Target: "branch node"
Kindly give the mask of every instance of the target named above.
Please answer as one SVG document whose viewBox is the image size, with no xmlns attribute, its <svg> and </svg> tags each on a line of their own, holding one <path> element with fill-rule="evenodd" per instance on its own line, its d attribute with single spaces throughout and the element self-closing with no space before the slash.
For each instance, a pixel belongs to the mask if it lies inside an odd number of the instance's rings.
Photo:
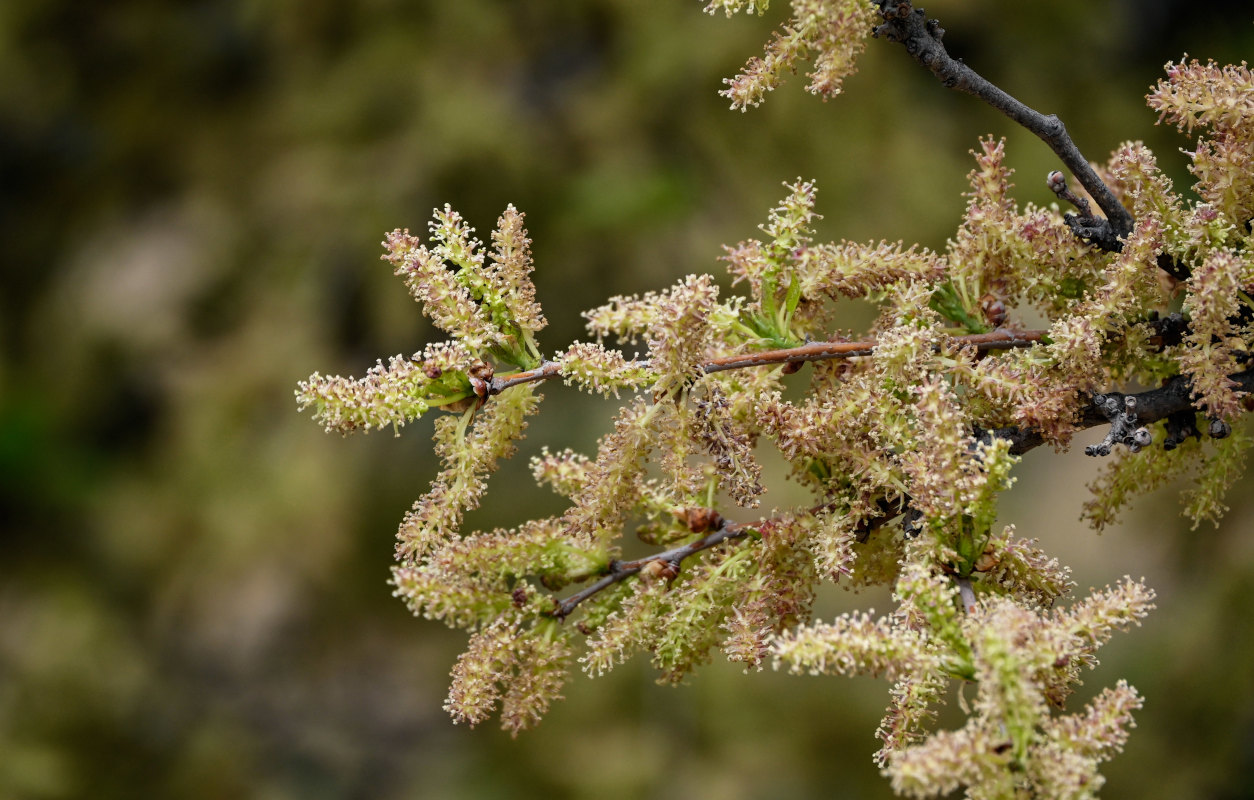
<svg viewBox="0 0 1254 800">
<path fill-rule="evenodd" d="M 639 571 L 640 579 L 647 584 L 665 582 L 669 585 L 678 575 L 680 570 L 680 564 L 678 560 L 658 558 L 647 562 Z"/>
<path fill-rule="evenodd" d="M 1136 413 L 1137 402 L 1136 397 L 1115 392 L 1103 395 L 1099 394 L 1093 396 L 1093 402 L 1102 415 L 1110 422 L 1111 428 L 1100 443 L 1085 448 L 1085 454 L 1091 456 L 1108 456 L 1116 444 L 1125 444 L 1136 453 L 1153 440 L 1149 431 L 1139 425 Z"/>
<path fill-rule="evenodd" d="M 1058 170 L 1054 170 L 1047 174 L 1046 182 L 1049 189 L 1060 199 L 1072 205 L 1081 212 L 1082 217 L 1092 218 L 1091 208 L 1087 200 L 1077 195 L 1070 190 L 1064 173 Z"/>
</svg>

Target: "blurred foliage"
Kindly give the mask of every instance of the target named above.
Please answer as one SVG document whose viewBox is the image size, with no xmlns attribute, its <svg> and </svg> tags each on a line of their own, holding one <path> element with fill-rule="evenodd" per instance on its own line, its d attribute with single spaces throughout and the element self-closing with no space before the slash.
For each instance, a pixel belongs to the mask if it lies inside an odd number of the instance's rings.
<svg viewBox="0 0 1254 800">
<path fill-rule="evenodd" d="M 424 227 L 431 207 L 449 202 L 485 233 L 509 201 L 526 213 L 535 244 L 539 296 L 552 323 L 540 342 L 551 352 L 580 335 L 579 311 L 618 293 L 661 288 L 686 271 L 719 271 L 720 244 L 749 237 L 787 179 L 817 178 L 823 236 L 942 244 L 960 217 L 968 151 L 983 132 L 1006 136 L 1022 200 L 1047 201 L 1048 150 L 972 99 L 945 91 L 894 48 L 873 42 L 845 97 L 823 105 L 791 81 L 755 113 L 731 114 L 715 90 L 763 43 L 783 8 L 763 20 L 707 18 L 696 0 L 256 2 L 6 0 L 0 7 L 0 519 L 0 796 L 25 798 L 616 797 L 886 797 L 869 757 L 888 686 L 710 669 L 679 691 L 655 686 L 646 667 L 629 667 L 596 682 L 576 681 L 541 729 L 514 742 L 498 730 L 453 728 L 439 707 L 460 637 L 409 617 L 385 584 L 396 523 L 433 472 L 425 421 L 401 437 L 330 438 L 294 411 L 293 385 L 316 368 L 362 373 L 378 353 L 415 352 L 430 333 L 401 285 L 377 259 L 383 230 Z M 1110 797 L 1244 797 L 1254 793 L 1254 667 L 1252 506 L 1237 507 L 1218 532 L 1179 525 L 1170 490 L 1098 540 L 1075 523 L 1092 466 L 1076 451 L 1028 458 L 1007 517 L 1075 566 L 1082 586 L 1144 572 L 1162 599 L 1146 628 L 1112 646 L 1103 674 L 1128 676 L 1149 699 L 1126 755 L 1108 769 Z M 1216 3 L 1199 10 L 1176 0 L 1030 3 L 941 0 L 927 7 L 946 24 L 950 50 L 1030 104 L 1059 114 L 1089 158 L 1100 160 L 1124 138 L 1145 138 L 1177 181 L 1187 182 L 1175 132 L 1156 128 L 1142 97 L 1170 57 L 1237 61 L 1254 50 L 1252 20 Z M 527 446 L 591 448 L 612 407 L 553 385 Z M 494 478 L 493 502 L 470 520 L 481 528 L 552 512 L 556 500 L 530 488 L 522 460 Z"/>
</svg>

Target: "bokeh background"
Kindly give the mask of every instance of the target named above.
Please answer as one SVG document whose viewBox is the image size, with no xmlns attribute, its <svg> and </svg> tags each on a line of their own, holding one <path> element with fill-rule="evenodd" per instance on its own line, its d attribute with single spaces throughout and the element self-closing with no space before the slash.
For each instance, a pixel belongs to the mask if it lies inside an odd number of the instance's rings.
<svg viewBox="0 0 1254 800">
<path fill-rule="evenodd" d="M 785 8 L 761 18 L 709 18 L 696 0 L 457 0 L 225 0 L 210 2 L 3 0 L 0 24 L 0 798 L 883 798 L 889 793 L 870 760 L 887 683 L 751 674 L 716 663 L 678 690 L 656 686 L 646 663 L 631 663 L 604 679 L 575 678 L 546 722 L 514 741 L 493 726 L 454 727 L 439 706 L 464 635 L 411 617 L 386 586 L 395 526 L 434 472 L 427 419 L 392 436 L 330 437 L 294 410 L 293 385 L 313 371 L 361 374 L 379 356 L 416 351 L 433 333 L 378 255 L 384 230 L 424 227 L 433 206 L 451 203 L 486 235 L 508 201 L 528 213 L 550 352 L 581 335 L 580 312 L 614 294 L 662 288 L 689 271 L 719 271 L 720 245 L 750 237 L 794 176 L 817 178 L 824 238 L 905 239 L 941 249 L 961 216 L 969 150 L 985 132 L 1006 136 L 1021 201 L 1047 202 L 1048 150 L 973 99 L 945 91 L 894 45 L 872 41 L 844 96 L 824 105 L 793 80 L 756 111 L 732 114 L 715 90 L 760 48 Z M 1126 754 L 1109 766 L 1107 797 L 1254 797 L 1254 506 L 1245 480 L 1221 529 L 1190 530 L 1177 518 L 1177 486 L 1149 497 L 1100 538 L 1076 522 L 1096 464 L 1076 450 L 1030 454 L 1003 515 L 1074 567 L 1081 588 L 1142 574 L 1160 591 L 1159 610 L 1135 633 L 1115 638 L 1078 699 L 1126 676 L 1149 697 Z M 951 51 L 1035 107 L 1060 114 L 1089 158 L 1100 160 L 1124 138 L 1149 141 L 1179 185 L 1188 185 L 1180 135 L 1156 126 L 1142 99 L 1166 60 L 1189 55 L 1232 62 L 1254 53 L 1254 12 L 1160 0 L 1022 2 L 936 0 Z M 508 525 L 561 507 L 530 484 L 524 460 L 542 444 L 591 450 L 615 407 L 553 385 L 519 458 L 497 475 L 473 527 Z M 825 615 L 855 603 L 887 608 L 887 596 L 833 593 L 821 599 Z"/>
</svg>

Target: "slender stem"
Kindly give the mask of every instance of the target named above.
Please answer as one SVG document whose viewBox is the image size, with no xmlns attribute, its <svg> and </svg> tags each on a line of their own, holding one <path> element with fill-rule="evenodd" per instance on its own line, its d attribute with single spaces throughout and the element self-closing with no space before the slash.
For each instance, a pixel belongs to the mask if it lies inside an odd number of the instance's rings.
<svg viewBox="0 0 1254 800">
<path fill-rule="evenodd" d="M 516 373 L 503 377 L 493 377 L 488 395 L 495 395 L 511 387 L 527 383 L 545 380 L 560 376 L 561 363 L 544 359 L 540 367 L 535 369 Z"/>
<path fill-rule="evenodd" d="M 719 517 L 720 522 L 712 532 L 690 543 L 650 556 L 632 561 L 611 561 L 606 574 L 580 591 L 558 602 L 551 616 L 564 620 L 579 604 L 609 587 L 639 573 L 651 563 L 673 566 L 676 572 L 686 558 L 724 542 L 743 538 L 753 531 L 764 535 L 790 515 L 780 515 L 748 523 L 737 523 Z M 859 541 L 865 541 L 866 535 L 901 513 L 899 509 L 894 510 L 890 503 L 882 500 L 878 502 L 882 513 L 863 520 L 857 527 Z M 803 513 L 813 515 L 832 508 L 832 503 L 825 503 L 810 508 Z"/>
<path fill-rule="evenodd" d="M 795 347 L 718 357 L 704 362 L 701 367 L 707 374 L 735 369 L 860 357 L 872 355 L 877 344 L 874 340 L 852 342 L 813 342 Z M 1028 347 L 1040 341 L 1046 332 L 1042 330 L 1016 331 L 999 329 L 991 332 L 952 337 L 949 341 L 958 346 L 971 346 L 981 352 Z M 489 397 L 514 386 L 560 377 L 562 364 L 557 361 L 546 361 L 536 369 L 493 378 L 488 393 Z M 636 362 L 637 366 L 648 366 L 647 359 Z"/>
<path fill-rule="evenodd" d="M 750 532 L 768 527 L 780 518 L 771 518 L 752 523 L 736 523 L 725 520 L 712 532 L 690 543 L 644 558 L 632 561 L 612 561 L 607 574 L 587 587 L 559 602 L 551 615 L 560 619 L 567 617 L 580 603 L 612 585 L 639 573 L 649 564 L 655 562 L 679 566 L 683 560 L 694 554 L 713 547 L 726 541 L 742 538 Z"/>
<path fill-rule="evenodd" d="M 1134 224 L 1132 217 L 1097 174 L 1069 136 L 1063 123 L 1057 116 L 1041 114 L 1015 98 L 948 54 L 942 43 L 944 31 L 936 20 L 927 20 L 922 9 L 915 9 L 908 0 L 876 0 L 885 22 L 874 30 L 875 36 L 902 43 L 917 62 L 928 69 L 947 87 L 976 96 L 1024 127 L 1046 143 L 1069 169 L 1105 214 L 1106 219 L 1085 215 L 1068 217 L 1068 224 L 1076 235 L 1108 251 L 1119 251 L 1122 247 L 1120 240 L 1132 231 Z"/>
<path fill-rule="evenodd" d="M 702 367 L 706 373 L 773 364 L 794 363 L 866 356 L 872 355 L 877 343 L 873 341 L 855 342 L 814 342 L 790 348 L 717 358 L 706 362 Z M 1018 331 L 999 329 L 991 332 L 953 337 L 951 341 L 961 346 L 973 346 L 981 352 L 1026 347 L 1038 342 L 1046 332 L 1042 330 Z"/>
</svg>

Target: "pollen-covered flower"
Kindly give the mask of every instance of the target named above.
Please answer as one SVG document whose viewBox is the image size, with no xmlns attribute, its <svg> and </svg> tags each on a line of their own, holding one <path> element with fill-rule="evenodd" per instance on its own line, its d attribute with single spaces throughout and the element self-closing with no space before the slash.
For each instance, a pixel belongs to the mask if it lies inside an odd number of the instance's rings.
<svg viewBox="0 0 1254 800">
<path fill-rule="evenodd" d="M 1240 371 L 1238 356 L 1244 362 L 1249 356 L 1248 334 L 1233 323 L 1240 305 L 1238 292 L 1254 273 L 1254 264 L 1247 262 L 1248 252 L 1238 253 L 1227 250 L 1217 250 L 1195 267 L 1187 283 L 1189 292 L 1184 307 L 1190 314 L 1190 331 L 1185 339 L 1180 361 L 1181 370 L 1192 376 L 1192 387 L 1201 407 L 1212 416 L 1231 421 L 1244 411 L 1236 385 L 1229 375 Z"/>
<path fill-rule="evenodd" d="M 317 373 L 299 383 L 296 393 L 299 409 L 313 408 L 315 420 L 322 423 L 327 431 L 349 432 L 388 427 L 396 429 L 419 417 L 431 408 L 456 403 L 474 395 L 470 377 L 481 364 L 463 347 L 455 343 L 432 343 L 423 352 L 408 358 L 399 355 L 391 357 L 386 365 L 381 360 L 361 378 L 327 377 Z"/>
<path fill-rule="evenodd" d="M 1247 64 L 1220 66 L 1209 60 L 1205 65 L 1195 61 L 1166 64 L 1167 79 L 1160 81 L 1148 97 L 1149 106 L 1160 113 L 1160 120 L 1174 124 L 1179 129 L 1190 133 L 1199 126 L 1209 131 L 1198 140 L 1190 169 L 1198 179 L 1195 189 L 1205 202 L 1224 214 L 1229 223 L 1240 225 L 1254 217 L 1254 76 Z"/>
<path fill-rule="evenodd" d="M 444 417 L 436 422 L 436 452 L 445 466 L 427 491 L 404 517 L 398 531 L 397 557 L 400 561 L 409 561 L 421 557 L 431 547 L 453 536 L 459 528 L 465 511 L 477 507 L 486 488 L 486 477 L 496 470 L 499 460 L 513 455 L 516 439 L 521 438 L 527 425 L 526 417 L 534 413 L 541 398 L 531 386 L 521 386 L 490 400 L 483 410 L 469 409 L 459 417 Z"/>
<path fill-rule="evenodd" d="M 635 361 L 628 361 L 619 350 L 608 349 L 596 343 L 575 342 L 557 359 L 561 366 L 561 373 L 568 383 L 574 383 L 584 390 L 617 397 L 621 389 L 636 390 L 657 379 L 648 365 Z"/>
<path fill-rule="evenodd" d="M 445 707 L 456 721 L 464 721 L 473 726 L 487 717 L 499 702 L 502 706 L 502 727 L 514 735 L 536 724 L 553 700 L 559 699 L 572 656 L 568 636 L 552 621 L 540 622 L 530 628 L 522 628 L 514 620 L 503 619 L 472 636 L 468 649 L 459 659 L 452 673 L 453 680 Z"/>
<path fill-rule="evenodd" d="M 1168 78 L 1161 80 L 1147 98 L 1149 106 L 1160 114 L 1160 120 L 1172 123 L 1182 130 L 1191 132 L 1196 125 L 1224 129 L 1254 129 L 1254 77 L 1247 64 L 1221 66 L 1212 61 L 1202 64 L 1195 59 L 1187 63 L 1168 62 L 1165 66 Z"/>
<path fill-rule="evenodd" d="M 523 215 L 511 205 L 505 210 L 492 237 L 494 248 L 488 264 L 481 242 L 473 236 L 474 231 L 457 212 L 446 205 L 443 210 L 437 209 L 430 224 L 431 247 L 423 244 L 406 230 L 396 230 L 386 236 L 384 260 L 392 264 L 396 275 L 403 277 L 414 298 L 422 304 L 424 313 L 438 326 L 477 355 L 489 353 L 516 366 L 529 369 L 540 362 L 534 334 L 547 323 L 536 301 L 530 274 L 533 269 L 529 241 L 522 226 Z"/>
<path fill-rule="evenodd" d="M 657 376 L 657 391 L 663 391 L 690 383 L 704 374 L 703 363 L 711 354 L 713 331 L 709 319 L 716 305 L 718 288 L 711 277 L 690 275 L 666 293 L 656 297 L 656 315 L 647 332 L 650 354 L 650 368 Z"/>
<path fill-rule="evenodd" d="M 786 74 L 797 72 L 799 63 L 813 56 L 807 91 L 827 99 L 841 93 L 843 79 L 856 70 L 855 61 L 862 51 L 875 18 L 874 5 L 858 0 L 792 0 L 792 16 L 768 43 L 763 56 L 751 58 L 742 72 L 734 78 L 725 80 L 728 88 L 719 93 L 731 100 L 731 108 L 743 110 L 760 104 L 767 93 L 778 87 Z M 764 7 L 765 3 L 742 2 L 722 0 L 707 6 L 707 12 L 720 7 L 730 14 L 747 6 L 751 8 Z"/>
</svg>

